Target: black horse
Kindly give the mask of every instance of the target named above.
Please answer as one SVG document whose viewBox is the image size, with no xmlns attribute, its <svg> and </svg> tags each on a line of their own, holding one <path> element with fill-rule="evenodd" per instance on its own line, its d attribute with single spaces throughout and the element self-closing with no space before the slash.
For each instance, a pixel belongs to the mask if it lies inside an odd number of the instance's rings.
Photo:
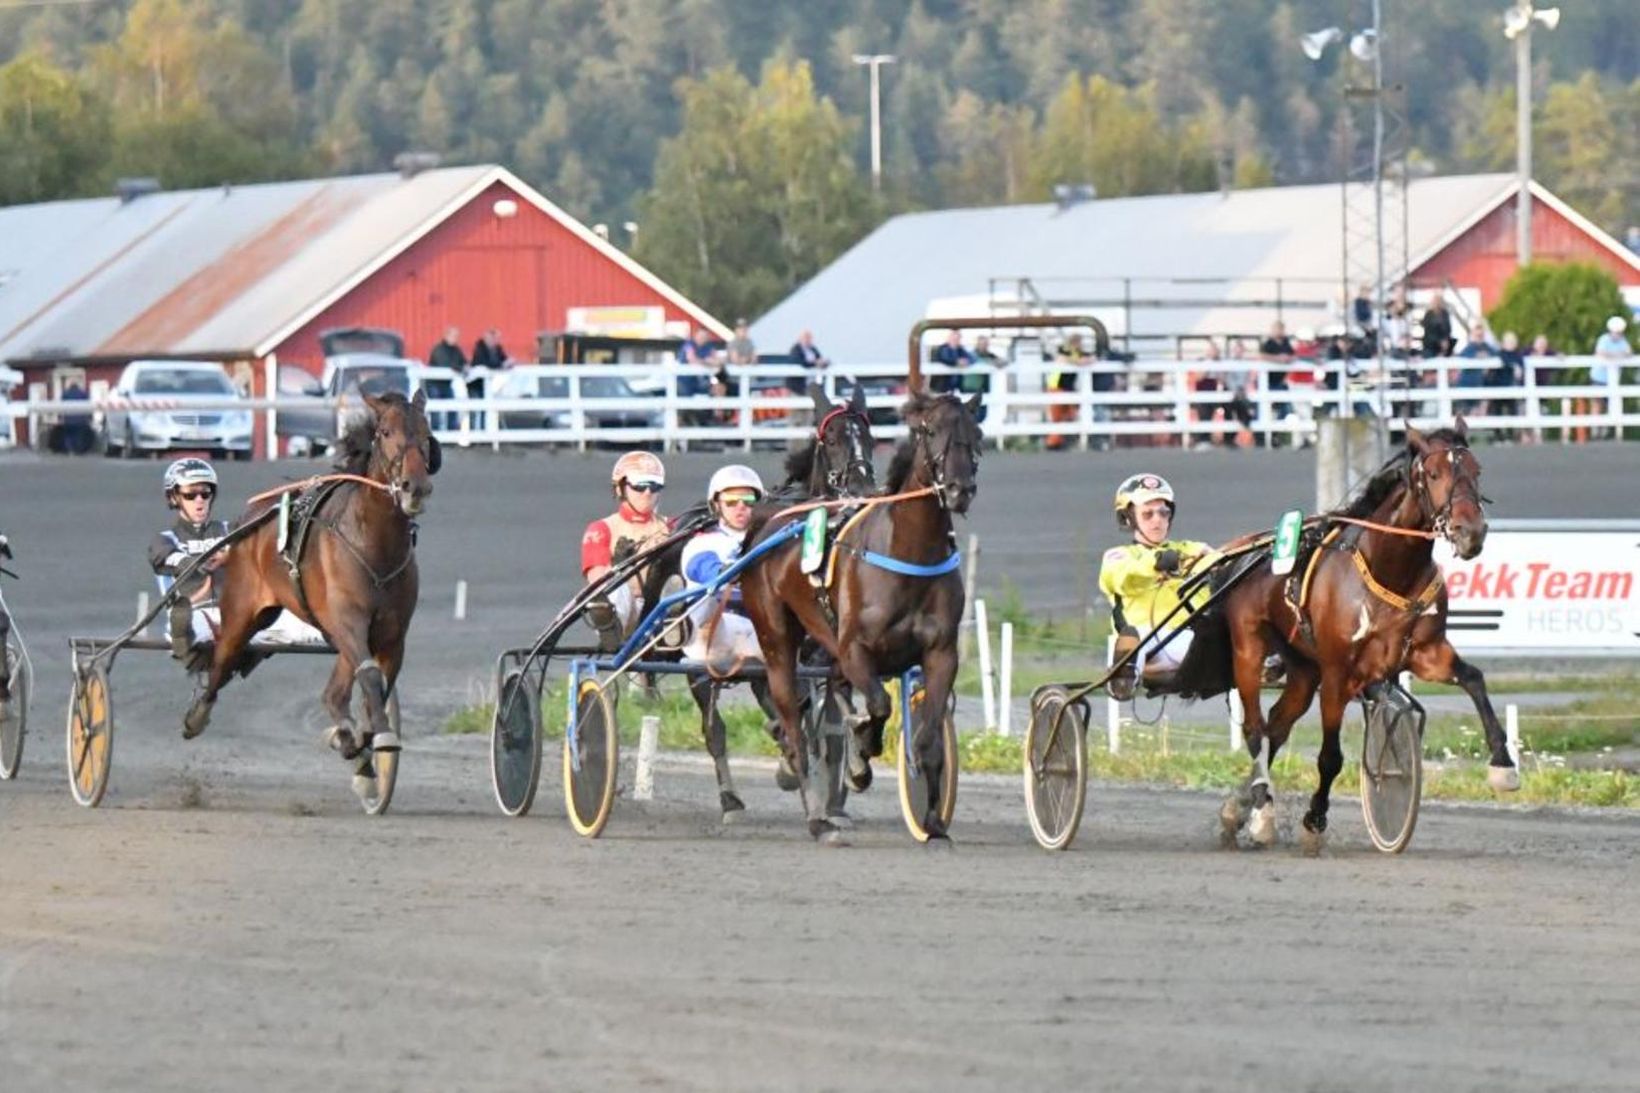
<svg viewBox="0 0 1640 1093">
<path fill-rule="evenodd" d="M 957 636 L 964 605 L 964 591 L 955 544 L 952 514 L 965 514 L 975 494 L 982 435 L 977 419 L 980 395 L 965 403 L 952 395 L 916 393 L 901 410 L 910 435 L 896 452 L 888 474 L 888 496 L 909 495 L 897 500 L 881 500 L 840 534 L 834 546 L 837 573 L 828 590 L 801 571 L 796 543 L 776 549 L 742 577 L 742 602 L 755 626 L 766 661 L 771 693 L 781 718 L 786 755 L 797 773 L 812 836 L 830 843 L 840 840 L 822 799 L 810 790 L 807 757 L 799 721 L 801 696 L 795 670 L 805 637 L 811 637 L 834 659 L 842 675 L 866 701 L 867 713 L 854 725 L 867 757 L 881 753 L 883 727 L 891 712 L 890 699 L 879 678 L 922 665 L 926 695 L 912 745 L 928 788 L 922 827 L 935 841 L 947 839 L 939 810 L 944 760 L 942 725 L 958 667 Z M 794 517 L 778 517 L 749 528 L 748 549 Z M 869 783 L 869 764 L 852 782 L 857 789 Z"/>
<path fill-rule="evenodd" d="M 856 385 L 849 402 L 832 404 L 818 385 L 809 386 L 817 424 L 814 437 L 786 457 L 784 482 L 759 506 L 765 514 L 810 500 L 866 496 L 876 491 L 872 454 L 874 445 L 862 390 Z M 690 692 L 702 714 L 702 730 L 708 752 L 714 760 L 724 823 L 733 823 L 746 807 L 735 789 L 727 758 L 726 728 L 715 702 L 722 683 L 703 671 L 688 674 Z M 644 604 L 651 606 L 682 587 L 681 558 L 685 544 L 681 542 L 660 553 L 645 574 L 643 589 Z M 778 726 L 777 715 L 764 680 L 752 679 L 751 690 L 773 726 Z M 776 778 L 782 789 L 798 789 L 796 773 L 784 757 Z M 681 514 L 680 522 L 705 514 L 707 504 L 702 501 Z M 684 639 L 674 636 L 660 656 L 677 656 Z M 841 801 L 832 801 L 834 809 L 840 809 Z"/>
</svg>

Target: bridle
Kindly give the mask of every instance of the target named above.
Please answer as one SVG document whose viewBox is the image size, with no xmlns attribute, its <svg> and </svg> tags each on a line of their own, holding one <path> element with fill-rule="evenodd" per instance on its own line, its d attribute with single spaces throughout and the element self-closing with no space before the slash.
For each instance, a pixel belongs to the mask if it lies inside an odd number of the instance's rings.
<svg viewBox="0 0 1640 1093">
<path fill-rule="evenodd" d="M 371 469 L 380 471 L 382 484 L 393 500 L 396 507 L 400 504 L 401 489 L 399 483 L 404 477 L 404 466 L 411 448 L 415 447 L 424 458 L 424 473 L 431 474 L 433 442 L 429 428 L 426 446 L 410 441 L 411 425 L 407 410 L 404 414 L 402 433 L 404 438 L 396 455 L 389 458 L 384 441 L 389 437 L 382 414 L 377 413 L 373 429 Z"/>
<path fill-rule="evenodd" d="M 857 472 L 866 482 L 874 482 L 874 468 L 864 442 L 864 437 L 869 434 L 869 421 L 864 415 L 847 405 L 834 408 L 824 415 L 816 429 L 816 443 L 825 465 L 824 481 L 828 491 L 835 495 L 842 495 Z M 841 468 L 834 467 L 827 453 L 826 430 L 834 419 L 841 419 L 847 446 L 848 456 Z"/>
<path fill-rule="evenodd" d="M 1478 485 L 1479 465 L 1469 447 L 1452 446 L 1426 453 L 1409 461 L 1407 474 L 1409 487 L 1417 497 L 1420 512 L 1437 536 L 1452 541 L 1451 516 L 1453 507 L 1463 487 L 1467 486 L 1467 493 L 1479 509 L 1489 501 L 1480 491 Z M 1427 466 L 1428 462 L 1445 456 L 1452 471 L 1452 481 L 1444 504 L 1437 508 L 1430 493 Z"/>
<path fill-rule="evenodd" d="M 979 446 L 972 440 L 958 438 L 960 423 L 946 432 L 945 443 L 936 456 L 933 446 L 935 430 L 927 424 L 919 423 L 910 429 L 914 440 L 923 455 L 923 462 L 941 509 L 948 509 L 946 490 L 947 484 L 945 465 L 953 448 L 959 448 L 968 452 L 977 479 L 980 456 Z M 965 420 L 967 416 L 959 401 L 946 396 L 944 401 L 955 402 L 957 411 Z"/>
</svg>

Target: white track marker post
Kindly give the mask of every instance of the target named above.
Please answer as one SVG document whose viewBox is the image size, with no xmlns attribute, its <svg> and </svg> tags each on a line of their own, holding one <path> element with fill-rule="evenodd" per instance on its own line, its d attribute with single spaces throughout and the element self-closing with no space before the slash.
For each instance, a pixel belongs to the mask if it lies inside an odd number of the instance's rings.
<svg viewBox="0 0 1640 1093">
<path fill-rule="evenodd" d="M 1511 759 L 1518 772 L 1521 765 L 1521 750 L 1519 730 L 1519 708 L 1517 704 L 1511 703 L 1506 705 L 1505 720 L 1506 746 Z"/>
<path fill-rule="evenodd" d="M 467 599 L 468 585 L 465 580 L 457 580 L 455 588 L 455 600 L 453 617 L 457 621 L 464 621 L 467 616 Z"/>
<path fill-rule="evenodd" d="M 145 591 L 141 591 L 138 596 L 136 619 L 139 621 L 145 618 L 149 612 L 150 606 L 149 594 Z M 147 629 L 146 626 L 136 635 L 145 639 Z"/>
<path fill-rule="evenodd" d="M 1229 735 L 1230 751 L 1239 753 L 1245 746 L 1244 734 L 1245 710 L 1238 691 L 1232 689 L 1229 693 Z"/>
<path fill-rule="evenodd" d="M 1012 622 L 1004 622 L 1001 627 L 998 706 L 997 725 L 999 734 L 1007 738 L 1011 733 L 1011 701 L 1013 646 L 1014 629 Z"/>
<path fill-rule="evenodd" d="M 653 770 L 655 758 L 658 750 L 658 739 L 660 724 L 660 717 L 652 715 L 647 715 L 642 718 L 638 752 L 635 773 L 633 795 L 636 800 L 652 800 L 654 795 Z"/>
<path fill-rule="evenodd" d="M 974 609 L 983 712 L 984 727 L 987 732 L 994 732 L 997 728 L 996 698 L 992 673 L 992 660 L 986 603 L 981 599 L 974 602 Z"/>
<path fill-rule="evenodd" d="M 1110 696 L 1107 688 L 1107 733 L 1109 754 L 1118 755 L 1120 750 L 1120 728 L 1121 704 Z M 1115 659 L 1116 636 L 1113 631 L 1107 639 L 1107 672 Z"/>
<path fill-rule="evenodd" d="M 963 625 L 959 629 L 959 662 L 966 657 L 967 631 L 967 624 L 973 621 L 976 603 L 977 562 L 979 550 L 977 533 L 970 533 L 968 540 L 968 551 L 964 561 L 964 616 L 962 620 Z"/>
</svg>

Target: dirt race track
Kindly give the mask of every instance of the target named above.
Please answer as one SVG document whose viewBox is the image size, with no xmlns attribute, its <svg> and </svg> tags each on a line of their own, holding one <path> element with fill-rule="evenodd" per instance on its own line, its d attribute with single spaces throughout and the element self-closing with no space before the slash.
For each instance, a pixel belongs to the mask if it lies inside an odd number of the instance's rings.
<svg viewBox="0 0 1640 1093">
<path fill-rule="evenodd" d="M 853 847 L 817 850 L 763 766 L 741 765 L 751 819 L 719 830 L 709 773 L 687 757 L 662 766 L 655 803 L 621 800 L 603 840 L 578 840 L 562 818 L 556 760 L 529 819 L 502 820 L 491 801 L 484 739 L 431 734 L 487 673 L 491 652 L 528 634 L 566 594 L 579 525 L 596 512 L 598 461 L 453 459 L 421 539 L 425 591 L 403 687 L 408 744 L 392 813 L 369 821 L 351 801 L 343 766 L 318 744 L 321 665 L 306 657 L 276 660 L 225 693 L 208 734 L 185 745 L 177 728 L 187 694 L 162 655 L 122 656 L 114 675 L 118 730 L 110 797 L 96 812 L 75 807 L 64 788 L 61 734 L 68 680 L 63 637 L 118 630 L 142 585 L 141 548 L 159 522 L 155 464 L 41 463 L 17 456 L 0 462 L 0 526 L 15 540 L 24 581 L 5 590 L 36 657 L 36 699 L 21 779 L 0 786 L 0 1089 L 448 1090 L 633 1088 L 826 1089 L 1073 1088 L 1167 1090 L 1631 1090 L 1640 1085 L 1639 819 L 1623 814 L 1426 806 L 1410 852 L 1386 859 L 1369 848 L 1354 798 L 1337 799 L 1327 855 L 1303 858 L 1291 837 L 1268 853 L 1217 847 L 1215 797 L 1097 785 L 1075 850 L 1050 856 L 1030 842 L 1017 778 L 966 778 L 949 853 L 918 848 L 902 830 L 888 780 L 857 802 Z M 974 524 L 997 558 L 1066 532 L 1073 519 L 1044 492 L 1041 460 L 988 458 Z M 1508 505 L 1510 474 L 1575 481 L 1586 496 L 1541 489 L 1508 516 L 1636 511 L 1631 461 L 1604 450 L 1575 467 L 1488 470 L 1488 490 Z M 1178 454 L 1156 463 L 1234 517 L 1233 475 Z M 1306 462 L 1269 452 L 1249 485 L 1261 513 L 1277 489 L 1303 497 Z M 1051 599 L 1053 558 L 1013 569 L 1027 600 Z M 229 467 L 229 497 L 292 472 L 289 467 Z M 1094 500 L 1121 469 L 1092 456 L 1074 465 Z M 472 619 L 448 622 L 455 577 L 472 580 Z M 541 517 L 542 497 L 563 481 L 574 516 Z M 707 461 L 681 461 L 680 480 L 704 479 Z M 1230 535 L 1204 513 L 1203 537 Z M 1289 826 L 1303 802 L 1284 801 Z"/>
</svg>

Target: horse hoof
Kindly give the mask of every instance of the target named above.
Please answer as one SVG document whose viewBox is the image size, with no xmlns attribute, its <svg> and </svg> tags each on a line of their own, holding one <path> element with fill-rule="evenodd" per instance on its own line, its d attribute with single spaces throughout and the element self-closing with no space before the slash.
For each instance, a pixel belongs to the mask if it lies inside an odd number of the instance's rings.
<svg viewBox="0 0 1640 1093">
<path fill-rule="evenodd" d="M 851 793 L 863 793 L 869 789 L 873 781 L 873 771 L 868 762 L 858 770 L 849 768 L 844 777 Z"/>
<path fill-rule="evenodd" d="M 1314 831 L 1306 824 L 1301 826 L 1300 843 L 1303 854 L 1308 857 L 1320 857 L 1326 846 L 1326 836 L 1324 831 Z"/>
<path fill-rule="evenodd" d="M 362 774 L 354 774 L 351 780 L 352 790 L 361 801 L 368 801 L 374 796 L 376 789 L 376 778 Z"/>
<path fill-rule="evenodd" d="M 371 748 L 373 752 L 380 753 L 399 752 L 402 747 L 399 734 L 389 731 L 375 734 L 371 739 Z"/>
<path fill-rule="evenodd" d="M 721 823 L 726 826 L 737 824 L 745 816 L 745 803 L 734 793 L 724 792 L 720 794 Z"/>
<path fill-rule="evenodd" d="M 1518 768 L 1510 767 L 1488 766 L 1488 783 L 1495 790 L 1502 792 L 1514 792 L 1520 789 L 1521 781 Z"/>
<path fill-rule="evenodd" d="M 775 780 L 778 787 L 783 791 L 789 792 L 796 791 L 800 785 L 800 780 L 788 761 L 782 756 L 775 772 Z"/>
<path fill-rule="evenodd" d="M 738 825 L 744 817 L 744 807 L 737 809 L 725 809 L 721 814 L 720 823 L 725 827 Z"/>
<path fill-rule="evenodd" d="M 350 728 L 342 725 L 336 725 L 329 728 L 324 735 L 324 740 L 327 746 L 336 751 L 346 760 L 351 760 L 357 757 L 362 750 Z"/>
<path fill-rule="evenodd" d="M 1277 834 L 1275 812 L 1273 804 L 1267 804 L 1254 810 L 1248 825 L 1249 836 L 1257 846 L 1268 847 L 1275 843 Z"/>
<path fill-rule="evenodd" d="M 191 740 L 200 735 L 208 725 L 212 706 L 208 703 L 196 702 L 185 715 L 183 723 L 183 738 Z"/>
<path fill-rule="evenodd" d="M 828 813 L 827 820 L 835 827 L 841 830 L 852 830 L 855 825 L 849 813 L 839 810 Z"/>
<path fill-rule="evenodd" d="M 929 851 L 950 851 L 954 845 L 948 834 L 942 833 L 930 832 L 924 844 Z"/>
<path fill-rule="evenodd" d="M 820 834 L 817 838 L 818 845 L 825 848 L 844 848 L 850 845 L 849 841 L 842 831 L 833 828 Z"/>
<path fill-rule="evenodd" d="M 1221 807 L 1219 814 L 1220 823 L 1224 833 L 1233 838 L 1247 822 L 1247 817 L 1238 798 L 1232 795 L 1226 799 Z"/>
</svg>

